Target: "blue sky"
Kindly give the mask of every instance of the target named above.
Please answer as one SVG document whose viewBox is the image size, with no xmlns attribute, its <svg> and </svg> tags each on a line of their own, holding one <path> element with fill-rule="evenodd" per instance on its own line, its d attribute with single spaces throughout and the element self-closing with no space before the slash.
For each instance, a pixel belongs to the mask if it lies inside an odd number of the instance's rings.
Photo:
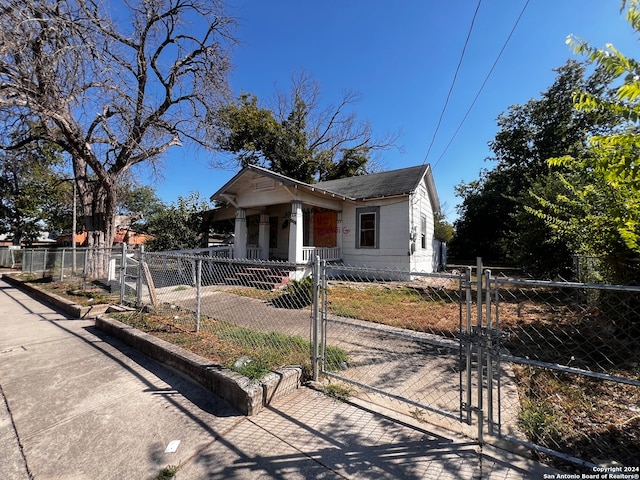
<svg viewBox="0 0 640 480">
<path fill-rule="evenodd" d="M 454 195 L 454 186 L 476 179 L 481 168 L 494 165 L 484 160 L 491 154 L 487 145 L 497 131 L 495 119 L 512 105 L 521 104 L 538 97 L 555 79 L 553 69 L 576 57 L 565 43 L 568 34 L 574 34 L 599 47 L 611 42 L 628 56 L 638 59 L 638 39 L 619 11 L 620 0 L 530 0 L 508 44 L 474 106 L 458 133 L 453 137 L 512 30 L 527 0 L 484 0 L 480 5 L 453 91 L 428 157 L 428 151 L 449 91 L 477 5 L 477 1 L 387 0 L 327 0 L 320 2 L 297 0 L 227 0 L 231 12 L 240 23 L 235 33 L 240 42 L 233 55 L 234 68 L 230 80 L 234 93 L 249 92 L 266 101 L 272 98 L 275 88 L 287 91 L 292 74 L 304 70 L 320 84 L 323 99 L 328 103 L 338 102 L 345 91 L 360 92 L 361 98 L 354 108 L 360 119 L 371 122 L 375 134 L 400 133 L 397 144 L 403 148 L 385 151 L 378 161 L 385 171 L 430 162 L 442 206 L 450 221 L 455 218 L 455 207 L 461 200 Z M 194 191 L 206 199 L 234 175 L 238 169 L 211 169 L 212 153 L 196 151 L 190 148 L 174 148 L 165 157 L 164 179 L 149 182 L 167 204 Z"/>
</svg>

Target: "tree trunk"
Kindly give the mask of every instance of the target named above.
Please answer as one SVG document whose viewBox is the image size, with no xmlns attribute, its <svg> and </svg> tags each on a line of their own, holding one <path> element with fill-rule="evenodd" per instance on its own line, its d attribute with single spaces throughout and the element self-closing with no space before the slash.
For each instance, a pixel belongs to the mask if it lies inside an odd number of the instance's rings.
<svg viewBox="0 0 640 480">
<path fill-rule="evenodd" d="M 21 246 L 23 233 L 21 228 L 16 228 L 13 233 L 12 245 L 15 246 Z"/>
<path fill-rule="evenodd" d="M 107 186 L 94 182 L 79 186 L 84 217 L 84 223 L 87 236 L 87 245 L 88 251 L 85 269 L 86 275 L 92 279 L 100 279 L 108 277 L 108 267 L 114 236 L 114 226 L 116 210 L 116 195 L 115 182 Z"/>
</svg>

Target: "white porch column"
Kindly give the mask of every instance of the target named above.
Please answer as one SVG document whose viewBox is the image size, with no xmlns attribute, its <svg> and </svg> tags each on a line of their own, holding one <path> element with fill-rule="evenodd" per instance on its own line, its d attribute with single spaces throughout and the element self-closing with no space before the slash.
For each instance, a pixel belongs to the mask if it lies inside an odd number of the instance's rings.
<svg viewBox="0 0 640 480">
<path fill-rule="evenodd" d="M 342 257 L 343 237 L 342 211 L 338 211 L 336 217 L 336 225 L 337 229 L 336 236 L 336 246 L 338 247 L 340 256 Z"/>
<path fill-rule="evenodd" d="M 303 224 L 302 201 L 291 201 L 291 213 L 289 229 L 289 249 L 288 258 L 289 262 L 299 263 L 303 263 Z"/>
<path fill-rule="evenodd" d="M 270 231 L 269 216 L 265 214 L 260 214 L 260 220 L 258 236 L 258 243 L 260 250 L 260 259 L 265 260 L 269 260 L 269 235 Z"/>
<path fill-rule="evenodd" d="M 234 236 L 234 258 L 247 258 L 247 231 L 246 212 L 244 208 L 237 208 L 236 212 Z"/>
</svg>

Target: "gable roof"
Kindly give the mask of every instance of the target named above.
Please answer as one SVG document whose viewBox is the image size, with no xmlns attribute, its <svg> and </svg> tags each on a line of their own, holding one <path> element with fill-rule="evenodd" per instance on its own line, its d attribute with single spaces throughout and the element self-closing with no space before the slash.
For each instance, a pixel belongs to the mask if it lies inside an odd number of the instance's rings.
<svg viewBox="0 0 640 480">
<path fill-rule="evenodd" d="M 355 200 L 347 195 L 342 195 L 327 191 L 316 184 L 312 185 L 286 176 L 257 165 L 247 165 L 210 197 L 210 201 L 221 200 L 226 200 L 225 195 L 235 195 L 241 190 L 247 186 L 247 182 L 250 182 L 258 176 L 270 178 L 284 185 L 305 189 L 311 191 L 318 191 L 331 194 L 340 197 L 344 200 L 348 199 Z"/>
<path fill-rule="evenodd" d="M 308 184 L 255 165 L 250 165 L 245 167 L 227 183 L 211 196 L 211 200 L 223 199 L 226 193 L 236 193 L 237 188 L 242 188 L 242 178 L 251 172 L 263 176 L 272 178 L 286 185 L 293 185 L 313 191 L 319 191 L 327 193 L 353 201 L 375 199 L 395 196 L 408 195 L 416 191 L 421 182 L 426 181 L 428 194 L 435 212 L 440 212 L 440 205 L 429 164 L 388 171 Z"/>
<path fill-rule="evenodd" d="M 405 195 L 415 191 L 430 165 L 422 165 L 378 173 L 356 176 L 321 182 L 315 184 L 316 187 L 355 199 L 367 199 L 401 195 Z"/>
</svg>

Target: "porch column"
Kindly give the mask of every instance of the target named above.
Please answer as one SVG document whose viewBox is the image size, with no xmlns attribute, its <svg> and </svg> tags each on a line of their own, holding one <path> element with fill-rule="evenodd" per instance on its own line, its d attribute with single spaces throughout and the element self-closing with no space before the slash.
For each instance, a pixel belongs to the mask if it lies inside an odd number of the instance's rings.
<svg viewBox="0 0 640 480">
<path fill-rule="evenodd" d="M 247 231 L 246 212 L 244 208 L 237 208 L 235 220 L 234 241 L 234 258 L 247 258 Z"/>
<path fill-rule="evenodd" d="M 291 215 L 289 227 L 289 249 L 288 258 L 289 262 L 298 263 L 303 263 L 303 224 L 302 201 L 291 201 Z"/>
<path fill-rule="evenodd" d="M 337 228 L 336 236 L 336 245 L 339 250 L 340 257 L 342 257 L 343 237 L 342 211 L 338 211 L 336 217 L 336 230 Z"/>
<path fill-rule="evenodd" d="M 270 231 L 269 216 L 265 214 L 260 214 L 260 220 L 258 236 L 258 243 L 260 250 L 260 259 L 265 260 L 269 260 L 269 235 Z"/>
</svg>

